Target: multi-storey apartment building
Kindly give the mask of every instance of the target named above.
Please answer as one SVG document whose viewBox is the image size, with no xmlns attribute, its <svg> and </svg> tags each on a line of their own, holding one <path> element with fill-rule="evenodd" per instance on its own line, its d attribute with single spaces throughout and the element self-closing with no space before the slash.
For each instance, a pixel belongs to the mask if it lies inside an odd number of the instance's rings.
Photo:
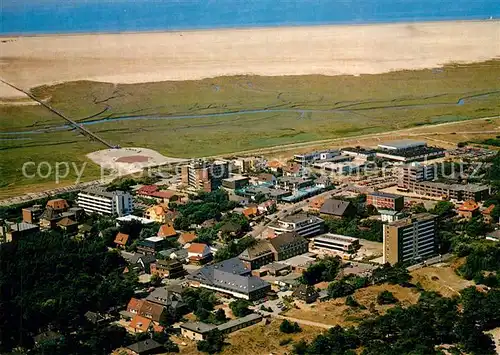
<svg viewBox="0 0 500 355">
<path fill-rule="evenodd" d="M 133 211 L 133 201 L 132 197 L 128 192 L 118 191 L 109 192 L 102 188 L 90 188 L 80 192 L 77 197 L 77 204 L 87 213 L 94 213 L 106 215 L 112 215 L 121 216 L 129 214 Z"/>
<path fill-rule="evenodd" d="M 437 249 L 436 238 L 437 231 L 436 216 L 428 213 L 414 215 L 414 216 L 393 222 L 384 226 L 383 233 L 383 262 L 393 265 L 399 262 L 414 264 L 425 260 L 435 254 Z"/>
<path fill-rule="evenodd" d="M 399 174 L 398 187 L 407 189 L 412 190 L 414 186 L 418 183 L 431 180 L 435 178 L 436 173 L 436 169 L 435 165 L 425 165 L 416 164 L 412 165 L 408 165 L 404 166 L 399 169 Z"/>
<path fill-rule="evenodd" d="M 181 182 L 197 190 L 202 190 L 206 192 L 210 192 L 219 188 L 222 184 L 222 180 L 229 178 L 229 162 L 223 161 L 216 161 L 212 162 L 202 161 L 197 161 L 181 167 Z"/>
</svg>

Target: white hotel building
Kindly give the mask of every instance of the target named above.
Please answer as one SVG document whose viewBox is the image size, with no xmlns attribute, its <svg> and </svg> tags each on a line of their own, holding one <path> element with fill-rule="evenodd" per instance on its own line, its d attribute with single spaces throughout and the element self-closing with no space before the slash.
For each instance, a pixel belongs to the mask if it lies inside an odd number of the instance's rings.
<svg viewBox="0 0 500 355">
<path fill-rule="evenodd" d="M 287 232 L 295 232 L 299 235 L 306 238 L 314 236 L 322 233 L 324 226 L 324 220 L 316 216 L 303 213 L 299 213 L 293 215 L 287 216 L 269 225 L 269 228 L 277 235 Z"/>
<path fill-rule="evenodd" d="M 77 202 L 78 206 L 84 209 L 86 213 L 95 213 L 103 215 L 107 215 L 122 216 L 130 214 L 133 210 L 133 201 L 132 197 L 128 192 L 118 191 L 109 192 L 102 188 L 90 188 L 80 192 L 77 197 Z"/>
</svg>

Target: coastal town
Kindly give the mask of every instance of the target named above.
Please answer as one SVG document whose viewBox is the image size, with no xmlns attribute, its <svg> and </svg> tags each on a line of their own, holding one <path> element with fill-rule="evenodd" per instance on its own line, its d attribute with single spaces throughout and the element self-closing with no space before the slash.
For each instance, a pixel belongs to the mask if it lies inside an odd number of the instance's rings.
<svg viewBox="0 0 500 355">
<path fill-rule="evenodd" d="M 500 229 L 500 195 L 497 190 L 500 179 L 500 157 L 496 151 L 465 142 L 447 150 L 420 140 L 405 139 L 382 142 L 375 146 L 361 146 L 300 152 L 283 160 L 260 156 L 226 156 L 215 159 L 197 159 L 144 170 L 142 177 L 120 177 L 109 183 L 95 184 L 69 192 L 1 208 L 0 247 L 9 277 L 33 277 L 38 274 L 35 269 L 30 276 L 19 275 L 13 268 L 16 253 L 12 246 L 22 245 L 26 252 L 43 248 L 73 255 L 77 250 L 90 256 L 80 267 L 94 278 L 113 279 L 95 290 L 90 301 L 78 299 L 75 314 L 60 314 L 54 307 L 73 309 L 66 299 L 57 300 L 43 293 L 30 295 L 41 303 L 42 311 L 34 311 L 21 336 L 26 347 L 56 354 L 56 348 L 81 329 L 109 336 L 109 352 L 115 354 L 151 354 L 231 351 L 234 337 L 258 327 L 279 327 L 279 334 L 307 334 L 302 329 L 316 329 L 316 335 L 329 328 L 326 340 L 335 346 L 351 336 L 347 326 L 369 327 L 363 321 L 393 316 L 389 309 L 396 306 L 419 307 L 418 295 L 428 294 L 431 313 L 439 297 L 466 297 L 470 303 L 483 298 L 485 303 L 500 300 L 489 290 L 498 286 Z M 295 339 L 281 336 L 278 349 L 264 349 L 269 353 L 317 354 L 318 338 Z M 430 347 L 444 352 L 460 343 L 460 353 L 486 354 L 476 342 L 464 343 L 465 335 L 458 333 Z M 41 260 L 40 267 L 58 268 L 62 274 L 71 273 L 70 260 L 62 256 L 50 256 L 49 261 Z M 334 354 L 344 354 L 361 346 L 376 346 L 356 334 L 356 340 Z M 496 310 L 478 330 L 478 340 L 500 320 Z M 96 283 L 81 278 L 82 291 Z M 43 320 L 51 311 L 59 314 L 56 321 Z M 66 291 L 73 297 L 81 298 L 78 288 Z M 462 316 L 458 311 L 452 315 L 462 322 Z M 17 338 L 12 333 L 6 343 Z M 377 334 L 364 335 L 376 340 Z M 83 277 L 78 270 L 75 278 Z"/>
</svg>

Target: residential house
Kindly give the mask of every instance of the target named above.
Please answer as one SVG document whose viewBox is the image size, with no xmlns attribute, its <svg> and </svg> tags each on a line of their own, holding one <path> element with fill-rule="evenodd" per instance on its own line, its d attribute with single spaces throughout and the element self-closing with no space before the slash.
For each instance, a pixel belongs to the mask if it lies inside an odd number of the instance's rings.
<svg viewBox="0 0 500 355">
<path fill-rule="evenodd" d="M 188 243 L 192 243 L 197 237 L 197 235 L 193 232 L 183 232 L 179 238 L 177 240 L 180 245 L 184 245 Z"/>
<path fill-rule="evenodd" d="M 320 197 L 322 196 L 314 198 L 310 201 L 308 206 L 310 211 L 318 211 L 318 213 L 320 209 L 324 203 L 326 199 L 325 197 Z"/>
<path fill-rule="evenodd" d="M 232 190 L 239 190 L 243 188 L 249 184 L 249 178 L 245 176 L 232 176 L 222 180 L 222 187 Z"/>
<path fill-rule="evenodd" d="M 240 259 L 236 257 L 215 264 L 207 265 L 198 270 L 193 273 L 186 276 L 189 282 L 192 287 L 201 287 L 213 290 L 217 292 L 229 295 L 233 297 L 245 299 L 252 301 L 265 297 L 271 289 L 271 285 L 258 277 L 251 275 L 251 271 Z"/>
<path fill-rule="evenodd" d="M 219 229 L 219 233 L 222 237 L 222 235 L 234 237 L 238 237 L 242 233 L 242 229 L 241 225 L 237 223 L 232 221 L 227 221 L 229 222 L 225 222 Z"/>
<path fill-rule="evenodd" d="M 67 217 L 65 217 L 58 222 L 57 221 L 57 226 L 63 230 L 66 235 L 76 235 L 78 232 L 78 223 Z"/>
<path fill-rule="evenodd" d="M 155 236 L 157 237 L 150 237 L 140 241 L 137 244 L 137 251 L 140 253 L 147 255 L 154 255 L 158 252 L 164 247 L 165 243 L 165 239 L 161 237 Z"/>
<path fill-rule="evenodd" d="M 168 314 L 176 315 L 183 314 L 188 311 L 186 307 L 187 307 L 182 298 L 182 292 L 175 292 L 170 289 L 167 289 L 167 287 L 159 287 L 154 290 L 147 296 L 146 300 L 153 303 L 157 304 L 163 307 Z"/>
<path fill-rule="evenodd" d="M 56 213 L 61 213 L 66 211 L 69 209 L 69 205 L 67 201 L 64 199 L 51 199 L 53 200 L 49 200 L 46 205 L 46 208 L 50 208 Z"/>
<path fill-rule="evenodd" d="M 188 253 L 188 257 L 189 263 L 196 264 L 204 264 L 212 260 L 212 253 L 208 245 L 203 243 L 191 243 L 191 244 L 187 249 Z"/>
<path fill-rule="evenodd" d="M 127 330 L 131 333 L 136 334 L 134 333 L 155 332 L 163 332 L 163 327 L 159 325 L 159 323 L 145 317 L 139 315 L 135 315 L 127 326 Z"/>
<path fill-rule="evenodd" d="M 167 204 L 171 202 L 176 202 L 181 200 L 182 196 L 175 191 L 169 190 L 161 190 L 159 186 L 155 185 L 145 185 L 137 190 L 137 195 L 146 197 L 154 199 L 158 202 L 162 202 Z"/>
<path fill-rule="evenodd" d="M 304 301 L 306 303 L 311 303 L 315 302 L 319 295 L 314 286 L 310 285 L 301 284 L 293 291 L 292 296 L 297 299 Z"/>
<path fill-rule="evenodd" d="M 319 211 L 321 216 L 325 216 L 339 218 L 348 217 L 352 217 L 356 215 L 356 209 L 354 205 L 350 201 L 346 201 L 333 199 L 327 199 L 321 207 Z"/>
<path fill-rule="evenodd" d="M 175 219 L 177 217 L 177 213 L 173 211 L 169 210 L 167 206 L 163 204 L 160 204 L 147 208 L 144 212 L 143 216 L 148 219 L 158 223 L 172 223 Z"/>
<path fill-rule="evenodd" d="M 41 205 L 33 205 L 33 206 L 25 208 L 22 209 L 22 214 L 23 222 L 32 224 L 36 224 L 39 223 L 40 216 L 41 216 L 44 211 L 44 210 Z"/>
<path fill-rule="evenodd" d="M 279 171 L 278 170 L 283 168 L 286 164 L 284 164 L 276 160 L 272 160 L 267 163 L 267 168 L 272 171 L 275 172 Z"/>
<path fill-rule="evenodd" d="M 482 211 L 481 212 L 483 216 L 483 218 L 486 223 L 489 223 L 498 222 L 493 218 L 492 213 L 496 205 L 492 204 L 486 208 Z"/>
<path fill-rule="evenodd" d="M 132 353 L 129 355 L 150 355 L 163 353 L 165 350 L 164 346 L 152 339 L 146 339 L 146 340 L 135 343 L 128 346 L 127 349 Z"/>
<path fill-rule="evenodd" d="M 156 260 L 156 256 L 151 254 L 147 255 L 137 254 L 139 255 L 136 262 L 135 263 L 140 271 L 149 274 L 151 273 L 151 266 Z"/>
<path fill-rule="evenodd" d="M 177 235 L 177 233 L 174 228 L 173 223 L 167 223 L 160 226 L 157 236 L 163 238 L 167 238 L 176 237 Z"/>
<path fill-rule="evenodd" d="M 238 256 L 240 260 L 244 263 L 245 267 L 251 270 L 259 269 L 261 267 L 274 261 L 274 254 L 268 241 L 260 240 L 254 245 L 246 249 Z"/>
<path fill-rule="evenodd" d="M 315 186 L 321 188 L 325 189 L 331 186 L 332 184 L 331 178 L 325 175 L 323 175 L 314 180 Z"/>
<path fill-rule="evenodd" d="M 156 322 L 159 322 L 165 310 L 163 306 L 160 304 L 149 301 L 150 300 L 132 298 L 129 302 L 127 306 L 127 312 L 133 315 L 139 315 L 148 319 L 150 319 Z"/>
<path fill-rule="evenodd" d="M 276 201 L 274 200 L 268 200 L 261 203 L 257 206 L 258 210 L 259 213 L 262 214 L 269 213 L 276 210 Z"/>
<path fill-rule="evenodd" d="M 130 241 L 130 236 L 127 234 L 120 232 L 118 232 L 115 238 L 114 242 L 117 248 L 121 248 L 123 249 L 127 246 Z"/>
<path fill-rule="evenodd" d="M 271 185 L 275 185 L 277 180 L 276 181 L 276 177 L 272 174 L 268 173 L 261 173 L 256 176 L 255 181 L 258 185 L 259 184 L 265 183 Z"/>
<path fill-rule="evenodd" d="M 463 218 L 468 219 L 470 219 L 474 217 L 479 215 L 479 207 L 478 203 L 472 200 L 468 200 L 463 203 L 463 204 L 459 206 L 458 211 L 458 215 Z"/>
<path fill-rule="evenodd" d="M 150 265 L 151 274 L 156 274 L 163 278 L 175 279 L 181 277 L 185 274 L 185 270 L 180 262 L 176 260 L 169 259 L 167 260 L 158 260 Z"/>
<path fill-rule="evenodd" d="M 305 170 L 304 172 L 302 165 L 296 163 L 292 163 L 287 165 L 282 169 L 284 177 L 285 176 L 292 177 L 298 177 L 304 175 Z"/>
<path fill-rule="evenodd" d="M 308 252 L 308 242 L 306 239 L 295 232 L 285 232 L 269 240 L 269 243 L 274 255 L 274 261 L 279 261 L 303 254 Z"/>
<path fill-rule="evenodd" d="M 177 260 L 182 263 L 186 263 L 188 259 L 188 253 L 187 249 L 181 249 L 183 248 L 176 250 L 170 254 L 170 258 L 176 260 Z"/>
<path fill-rule="evenodd" d="M 252 205 L 254 206 L 248 206 L 247 208 L 243 209 L 242 213 L 247 219 L 251 219 L 258 216 L 260 213 L 257 205 Z"/>
<path fill-rule="evenodd" d="M 300 177 L 292 176 L 283 176 L 277 179 L 277 186 L 282 189 L 286 191 L 295 191 L 314 185 L 314 183 L 312 179 Z"/>
<path fill-rule="evenodd" d="M 205 340 L 210 332 L 218 327 L 214 325 L 201 322 L 185 322 L 180 325 L 181 331 L 181 336 L 196 341 L 200 341 Z"/>
</svg>

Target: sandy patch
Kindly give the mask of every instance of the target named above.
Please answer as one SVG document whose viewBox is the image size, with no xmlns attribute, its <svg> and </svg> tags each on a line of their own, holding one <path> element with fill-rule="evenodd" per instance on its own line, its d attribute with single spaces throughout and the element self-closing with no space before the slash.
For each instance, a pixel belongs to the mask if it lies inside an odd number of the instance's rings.
<svg viewBox="0 0 500 355">
<path fill-rule="evenodd" d="M 163 165 L 179 163 L 186 161 L 185 159 L 182 159 L 166 157 L 153 150 L 144 148 L 123 148 L 119 149 L 110 149 L 102 150 L 87 154 L 87 157 L 100 166 L 103 173 L 100 179 L 112 179 L 117 177 L 141 172 L 145 169 Z"/>
<path fill-rule="evenodd" d="M 453 62 L 471 62 L 482 61 L 500 56 L 500 21 L 454 21 L 450 22 L 340 26 L 291 27 L 248 29 L 233 29 L 160 33 L 100 34 L 81 35 L 21 37 L 0 44 L 1 77 L 22 87 L 27 88 L 50 83 L 79 80 L 90 80 L 123 83 L 148 82 L 170 80 L 186 80 L 228 75 L 256 74 L 268 76 L 314 74 L 336 75 L 343 74 L 375 74 L 394 70 L 430 68 Z M 10 89 L 0 87 L 0 96 L 15 95 Z"/>
</svg>

